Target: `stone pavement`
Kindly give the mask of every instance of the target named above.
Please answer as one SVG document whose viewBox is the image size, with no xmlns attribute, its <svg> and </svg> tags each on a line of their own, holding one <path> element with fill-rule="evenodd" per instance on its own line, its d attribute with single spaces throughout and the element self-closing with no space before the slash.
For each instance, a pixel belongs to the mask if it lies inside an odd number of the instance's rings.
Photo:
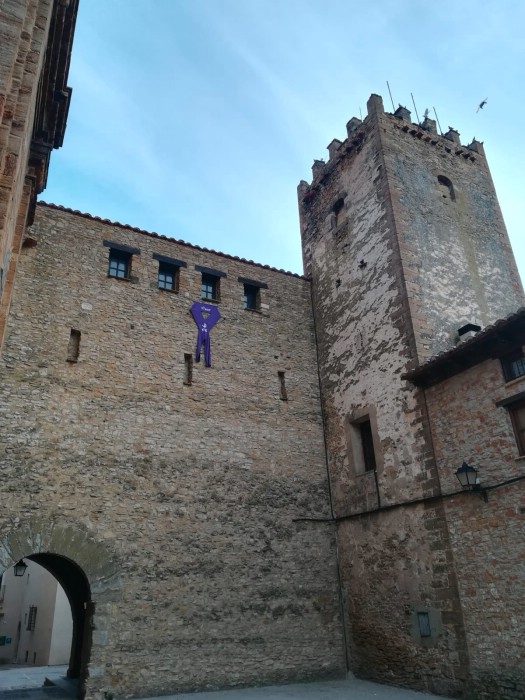
<svg viewBox="0 0 525 700">
<path fill-rule="evenodd" d="M 433 700 L 438 700 L 438 696 L 379 684 L 352 678 L 347 679 L 280 686 L 271 686 L 255 688 L 192 693 L 166 696 L 159 698 L 151 698 L 147 700 Z"/>
<path fill-rule="evenodd" d="M 438 700 L 438 696 L 379 684 L 353 678 L 349 679 L 253 688 L 178 694 L 147 699 L 150 700 L 433 700 Z M 55 679 L 65 676 L 67 666 L 41 667 L 18 667 L 0 668 L 0 700 L 67 700 L 69 696 L 60 687 L 41 688 L 44 678 Z M 448 700 L 440 696 L 442 700 Z"/>
</svg>

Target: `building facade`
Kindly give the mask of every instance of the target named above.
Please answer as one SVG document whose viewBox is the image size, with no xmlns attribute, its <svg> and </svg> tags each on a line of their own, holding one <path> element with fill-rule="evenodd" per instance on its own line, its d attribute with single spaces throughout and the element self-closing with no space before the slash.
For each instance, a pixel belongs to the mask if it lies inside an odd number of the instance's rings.
<svg viewBox="0 0 525 700">
<path fill-rule="evenodd" d="M 476 700 L 511 700 L 525 695 L 525 670 L 519 632 L 523 622 L 523 521 L 525 517 L 521 377 L 523 292 L 481 143 L 462 146 L 454 129 L 440 136 L 432 119 L 414 125 L 406 108 L 387 115 L 380 97 L 371 95 L 365 120 L 350 119 L 346 140 L 329 144 L 329 162 L 315 161 L 312 183 L 301 182 L 298 189 L 305 277 L 299 276 L 42 202 L 31 212 L 32 191 L 26 190 L 34 162 L 28 152 L 21 153 L 19 170 L 8 169 L 10 148 L 2 149 L 3 186 L 22 214 L 2 227 L 2 244 L 10 253 L 2 304 L 6 321 L 0 365 L 1 565 L 6 569 L 21 558 L 42 564 L 62 584 L 72 609 L 73 627 L 69 674 L 80 678 L 86 698 L 123 697 L 341 675 L 350 670 L 364 678 Z M 38 30 L 27 93 L 38 91 L 19 128 L 32 144 L 52 106 L 62 127 L 45 144 L 59 146 L 67 112 L 62 109 L 76 3 L 12 0 L 7 18 L 12 59 Z M 454 485 L 454 472 L 465 462 L 479 468 L 484 489 L 467 494 Z M 60 76 L 61 89 L 46 81 L 50 73 Z M 461 343 L 459 329 L 475 337 Z"/>
</svg>

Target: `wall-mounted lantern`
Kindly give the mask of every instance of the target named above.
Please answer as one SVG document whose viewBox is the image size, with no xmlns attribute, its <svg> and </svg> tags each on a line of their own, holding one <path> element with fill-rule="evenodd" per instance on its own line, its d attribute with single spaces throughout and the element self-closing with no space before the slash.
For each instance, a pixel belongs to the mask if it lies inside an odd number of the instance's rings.
<svg viewBox="0 0 525 700">
<path fill-rule="evenodd" d="M 464 462 L 463 462 L 462 466 L 457 469 L 455 473 L 463 489 L 478 493 L 482 496 L 485 502 L 488 502 L 488 495 L 486 490 L 481 485 L 478 475 L 478 470 Z"/>
<path fill-rule="evenodd" d="M 28 565 L 22 560 L 24 559 L 20 559 L 14 566 L 14 574 L 16 577 L 20 577 L 24 576 L 25 572 L 28 567 Z"/>
</svg>

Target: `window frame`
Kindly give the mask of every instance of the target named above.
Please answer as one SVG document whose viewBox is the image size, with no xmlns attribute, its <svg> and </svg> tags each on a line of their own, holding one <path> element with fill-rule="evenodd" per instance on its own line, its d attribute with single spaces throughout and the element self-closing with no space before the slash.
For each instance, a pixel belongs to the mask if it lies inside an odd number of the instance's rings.
<svg viewBox="0 0 525 700">
<path fill-rule="evenodd" d="M 506 405 L 509 413 L 516 443 L 520 457 L 525 456 L 525 398 Z M 518 413 L 522 411 L 523 413 L 523 427 L 520 428 L 518 420 Z"/>
<path fill-rule="evenodd" d="M 157 287 L 159 290 L 177 293 L 179 290 L 179 279 L 180 267 L 175 264 L 160 260 L 159 261 L 157 276 Z M 172 277 L 172 281 L 171 286 L 166 286 L 166 278 L 161 282 L 161 275 Z"/>
<path fill-rule="evenodd" d="M 220 277 L 206 272 L 201 272 L 201 289 L 200 294 L 203 301 L 220 301 Z M 205 289 L 205 287 L 211 289 L 211 295 L 209 295 Z"/>
<path fill-rule="evenodd" d="M 247 283 L 243 283 L 243 306 L 244 310 L 253 311 L 260 311 L 260 287 Z M 251 303 L 248 302 L 249 298 L 253 299 Z"/>
<path fill-rule="evenodd" d="M 522 348 L 520 348 L 500 358 L 500 361 L 505 382 L 507 383 L 523 377 L 525 377 L 525 355 Z M 521 373 L 514 373 L 513 366 L 519 362 Z"/>
<path fill-rule="evenodd" d="M 363 408 L 356 409 L 349 414 L 345 423 L 345 427 L 348 459 L 355 476 L 362 476 L 368 474 L 380 474 L 383 469 L 383 459 L 377 423 L 377 414 L 374 406 L 370 405 Z M 363 442 L 363 431 L 367 431 L 366 425 L 369 425 L 368 434 L 370 438 L 369 447 L 373 448 L 373 463 L 365 453 L 366 447 Z"/>
<path fill-rule="evenodd" d="M 129 280 L 131 269 L 131 262 L 132 254 L 124 251 L 119 250 L 114 248 L 110 248 L 108 263 L 108 271 L 107 276 L 111 278 L 123 280 Z M 124 265 L 125 275 L 118 274 L 119 269 L 118 265 L 121 263 Z M 112 273 L 112 264 L 116 261 L 117 265 L 116 270 L 117 274 Z"/>
<path fill-rule="evenodd" d="M 26 631 L 31 631 L 31 632 L 35 631 L 37 614 L 37 610 L 38 610 L 37 606 L 32 605 L 29 606 L 29 610 L 27 618 Z"/>
</svg>

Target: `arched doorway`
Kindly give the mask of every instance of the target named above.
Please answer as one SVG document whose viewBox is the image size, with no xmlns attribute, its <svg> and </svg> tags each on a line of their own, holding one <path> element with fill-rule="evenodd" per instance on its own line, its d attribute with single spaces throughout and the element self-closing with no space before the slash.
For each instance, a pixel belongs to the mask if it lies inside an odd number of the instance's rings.
<svg viewBox="0 0 525 700">
<path fill-rule="evenodd" d="M 22 559 L 30 560 L 43 567 L 59 581 L 70 603 L 73 620 L 73 631 L 68 676 L 79 681 L 79 692 L 82 698 L 85 694 L 86 684 L 95 689 L 104 684 L 112 618 L 108 613 L 109 605 L 121 599 L 121 566 L 119 557 L 107 540 L 101 541 L 92 531 L 81 524 L 68 522 L 61 518 L 54 519 L 37 516 L 16 522 L 0 541 L 0 574 Z M 105 611 L 97 618 L 97 612 L 101 607 Z"/>
<path fill-rule="evenodd" d="M 40 565 L 56 578 L 64 590 L 70 603 L 73 623 L 71 650 L 67 674 L 69 678 L 80 679 L 81 685 L 86 676 L 91 646 L 91 623 L 93 612 L 93 607 L 88 579 L 80 567 L 65 557 L 56 554 L 46 553 L 30 554 L 25 558 Z"/>
</svg>

